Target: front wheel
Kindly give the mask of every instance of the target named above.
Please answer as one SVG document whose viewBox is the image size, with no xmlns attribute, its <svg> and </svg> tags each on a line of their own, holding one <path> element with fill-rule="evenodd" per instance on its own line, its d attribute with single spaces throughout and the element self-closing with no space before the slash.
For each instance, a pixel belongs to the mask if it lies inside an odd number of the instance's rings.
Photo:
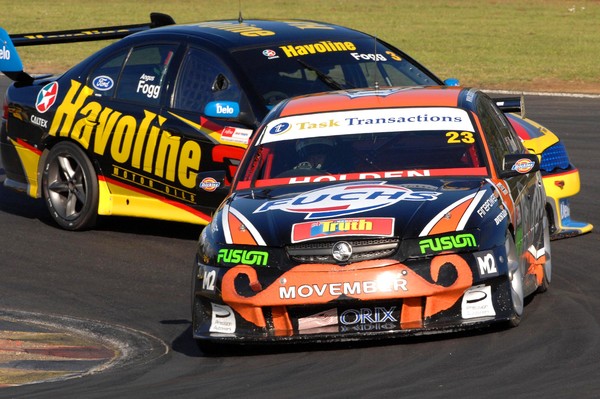
<svg viewBox="0 0 600 399">
<path fill-rule="evenodd" d="M 549 220 L 547 214 L 545 214 L 543 220 L 543 239 L 545 255 L 545 261 L 543 269 L 544 273 L 541 283 L 537 290 L 538 294 L 547 291 L 549 287 L 551 281 L 552 263 L 551 255 L 550 230 Z"/>
<path fill-rule="evenodd" d="M 510 294 L 512 310 L 508 324 L 512 327 L 519 326 L 524 307 L 523 273 L 520 266 L 520 260 L 518 256 L 514 239 L 510 233 L 507 233 L 505 244 L 510 283 Z"/>
<path fill-rule="evenodd" d="M 43 172 L 43 195 L 50 214 L 58 225 L 67 230 L 81 230 L 94 227 L 97 217 L 98 202 L 99 194 L 97 176 L 92 164 L 83 150 L 74 143 L 62 142 L 54 146 L 47 157 Z"/>
</svg>

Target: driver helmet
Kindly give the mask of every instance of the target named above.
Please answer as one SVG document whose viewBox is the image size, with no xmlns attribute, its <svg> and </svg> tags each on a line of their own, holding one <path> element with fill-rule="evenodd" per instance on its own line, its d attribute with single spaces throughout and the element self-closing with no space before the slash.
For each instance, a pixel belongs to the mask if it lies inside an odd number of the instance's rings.
<svg viewBox="0 0 600 399">
<path fill-rule="evenodd" d="M 313 138 L 301 139 L 297 141 L 296 146 L 296 151 L 303 159 L 313 154 L 325 153 L 329 153 L 335 146 L 335 142 L 332 138 L 328 137 L 319 137 L 317 138 Z"/>
</svg>

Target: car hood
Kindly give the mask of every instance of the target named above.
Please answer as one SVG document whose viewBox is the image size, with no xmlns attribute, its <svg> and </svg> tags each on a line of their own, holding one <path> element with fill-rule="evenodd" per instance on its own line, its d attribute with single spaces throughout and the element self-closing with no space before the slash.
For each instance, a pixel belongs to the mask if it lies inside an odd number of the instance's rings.
<svg viewBox="0 0 600 399">
<path fill-rule="evenodd" d="M 228 244 L 244 244 L 252 236 L 256 245 L 281 246 L 308 241 L 338 239 L 344 237 L 392 236 L 404 239 L 461 230 L 476 229 L 485 222 L 488 210 L 496 202 L 495 187 L 489 180 L 478 178 L 461 178 L 457 179 L 437 179 L 413 181 L 364 181 L 347 183 L 287 186 L 264 189 L 246 190 L 233 193 L 224 203 L 212 223 L 222 224 L 223 229 L 213 226 L 211 231 L 222 231 L 222 240 Z M 485 206 L 486 200 L 491 206 Z"/>
</svg>

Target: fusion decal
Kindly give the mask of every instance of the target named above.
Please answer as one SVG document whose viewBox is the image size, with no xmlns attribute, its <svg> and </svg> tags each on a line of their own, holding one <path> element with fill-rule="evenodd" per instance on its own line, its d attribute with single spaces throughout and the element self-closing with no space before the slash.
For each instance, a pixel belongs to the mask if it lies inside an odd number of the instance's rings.
<svg viewBox="0 0 600 399">
<path fill-rule="evenodd" d="M 221 249 L 218 253 L 217 258 L 217 262 L 229 264 L 240 264 L 260 266 L 267 266 L 269 256 L 268 252 L 263 251 L 259 251 L 235 249 Z"/>
<path fill-rule="evenodd" d="M 429 254 L 438 253 L 445 250 L 468 248 L 476 248 L 477 246 L 476 240 L 473 234 L 467 233 L 462 234 L 448 236 L 423 239 L 419 243 L 421 254 Z"/>
</svg>

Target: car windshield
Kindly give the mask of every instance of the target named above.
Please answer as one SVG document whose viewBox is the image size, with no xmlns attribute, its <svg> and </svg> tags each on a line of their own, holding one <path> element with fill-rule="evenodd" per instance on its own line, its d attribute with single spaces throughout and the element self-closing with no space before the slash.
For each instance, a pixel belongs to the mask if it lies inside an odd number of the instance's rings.
<svg viewBox="0 0 600 399">
<path fill-rule="evenodd" d="M 266 106 L 270 108 L 283 99 L 299 95 L 342 89 L 364 88 L 369 87 L 436 85 L 440 84 L 430 73 L 406 59 L 404 55 L 379 43 L 375 46 L 373 39 L 355 39 L 337 42 L 327 41 L 311 44 L 296 44 L 274 45 L 268 48 L 247 48 L 233 52 L 233 56 L 245 71 L 255 89 L 264 100 Z"/>
<path fill-rule="evenodd" d="M 290 116 L 271 121 L 263 128 L 254 144 L 250 147 L 238 177 L 237 188 L 262 187 L 274 185 L 369 179 L 432 176 L 487 176 L 488 170 L 481 149 L 480 138 L 466 110 L 444 107 L 423 107 L 346 111 Z"/>
</svg>

